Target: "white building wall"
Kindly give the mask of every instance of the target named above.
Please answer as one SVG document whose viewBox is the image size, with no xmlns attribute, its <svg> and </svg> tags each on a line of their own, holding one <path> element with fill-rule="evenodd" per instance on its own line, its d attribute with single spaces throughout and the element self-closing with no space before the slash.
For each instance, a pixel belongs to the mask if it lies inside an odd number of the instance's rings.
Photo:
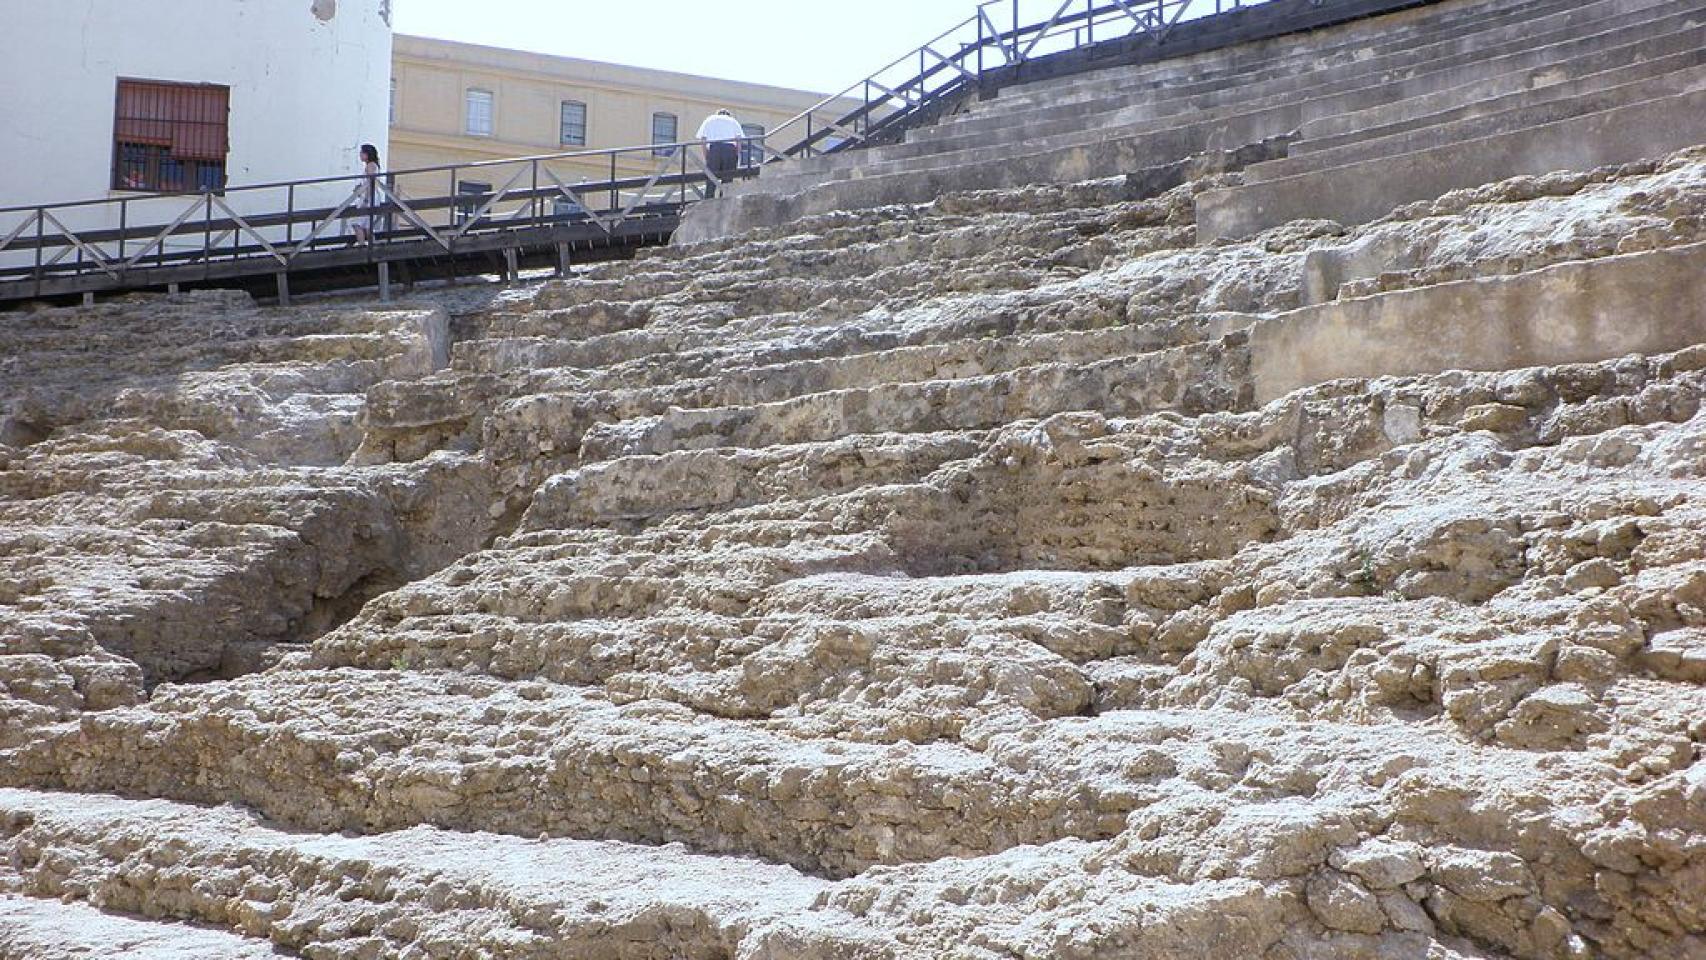
<svg viewBox="0 0 1706 960">
<path fill-rule="evenodd" d="M 230 87 L 228 183 L 233 190 L 247 184 L 357 173 L 357 148 L 365 141 L 387 148 L 391 39 L 389 0 L 0 0 L 0 132 L 0 207 L 138 195 L 111 191 L 116 85 L 118 78 L 217 84 Z M 87 212 L 64 214 L 74 228 L 95 226 Z M 233 194 L 234 203 L 253 210 L 261 198 Z M 132 224 L 150 216 L 147 210 L 132 210 Z M 0 220 L 0 238 L 12 226 Z"/>
</svg>

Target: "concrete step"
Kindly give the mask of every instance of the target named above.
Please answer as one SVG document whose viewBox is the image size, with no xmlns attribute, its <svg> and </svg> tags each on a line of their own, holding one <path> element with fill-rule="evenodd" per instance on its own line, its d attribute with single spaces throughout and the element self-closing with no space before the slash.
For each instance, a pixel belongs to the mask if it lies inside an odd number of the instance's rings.
<svg viewBox="0 0 1706 960">
<path fill-rule="evenodd" d="M 1104 90 L 1092 87 L 1073 95 L 1042 95 L 1018 86 L 1005 102 L 998 98 L 987 105 L 988 116 L 1019 116 L 1033 110 L 1086 105 L 1111 97 L 1177 100 L 1182 96 L 1292 78 L 1302 80 L 1319 73 L 1338 80 L 1369 74 L 1370 70 L 1403 70 L 1422 62 L 1484 51 L 1506 50 L 1511 43 L 1564 31 L 1593 32 L 1596 23 L 1608 26 L 1633 18 L 1660 15 L 1675 0 L 1590 0 L 1578 3 L 1543 6 L 1531 12 L 1526 4 L 1513 8 L 1500 21 L 1459 24 L 1444 16 L 1411 38 L 1369 46 L 1353 45 L 1347 57 L 1317 56 L 1307 47 L 1296 57 L 1277 61 L 1254 57 L 1232 69 L 1203 76 L 1191 71 L 1163 75 L 1173 81 L 1150 89 L 1123 84 Z M 952 118 L 951 123 L 976 122 L 975 114 Z"/>
<path fill-rule="evenodd" d="M 1335 93 L 1382 101 L 1397 87 L 1408 97 L 1533 65 L 1551 65 L 1611 46 L 1665 34 L 1681 28 L 1678 17 L 1699 11 L 1700 3 L 1673 0 L 1636 0 L 1609 8 L 1585 6 L 1540 21 L 1500 43 L 1481 45 L 1449 42 L 1423 45 L 1384 57 L 1323 71 L 1284 71 L 1272 77 L 1251 76 L 1206 85 L 1206 89 L 1179 88 L 1154 96 L 1115 96 L 1092 101 L 1039 105 L 1035 116 L 969 117 L 941 129 L 957 133 L 1023 129 L 1029 122 L 1068 119 L 1091 121 L 1114 110 L 1122 122 L 1185 116 L 1194 111 L 1232 105 L 1284 102 L 1284 98 L 1320 97 Z"/>
<path fill-rule="evenodd" d="M 1706 88 L 1706 67 L 1696 63 L 1661 75 L 1605 87 L 1595 83 L 1550 86 L 1483 115 L 1446 120 L 1439 123 L 1343 143 L 1334 148 L 1253 166 L 1245 171 L 1245 183 L 1259 183 L 1390 156 L 1406 155 L 1440 145 L 1514 133 L 1537 126 L 1659 98 L 1694 92 Z"/>
<path fill-rule="evenodd" d="M 1251 95 L 1226 105 L 1203 107 L 1155 116 L 1153 110 L 1122 106 L 1100 114 L 1053 119 L 1025 125 L 1007 132 L 1024 134 L 1023 141 L 988 132 L 944 133 L 911 143 L 865 151 L 864 161 L 858 164 L 858 175 L 871 175 L 893 167 L 896 161 L 972 149 L 1037 148 L 1083 142 L 1096 135 L 1136 134 L 1206 123 L 1218 118 L 1247 118 L 1271 110 L 1282 116 L 1310 117 L 1303 123 L 1306 130 L 1328 118 L 1315 117 L 1322 107 L 1340 109 L 1355 105 L 1334 88 L 1311 90 L 1261 97 L 1259 85 L 1246 91 Z M 1588 56 L 1572 57 L 1568 47 L 1544 65 L 1545 77 L 1552 84 L 1579 73 L 1591 73 L 1614 53 L 1626 62 L 1683 51 L 1698 51 L 1700 41 L 1693 28 L 1685 28 Z M 1403 101 L 1392 103 L 1380 100 L 1385 81 L 1366 91 L 1367 101 L 1378 104 L 1368 111 L 1402 109 Z M 1230 132 L 1204 141 L 1219 146 L 1231 145 L 1240 134 Z M 782 177 L 774 178 L 778 189 L 783 187 Z M 1499 77 L 1507 90 L 1512 81 Z M 1454 79 L 1462 79 L 1453 64 Z M 1454 105 L 1464 101 L 1453 98 Z"/>
<path fill-rule="evenodd" d="M 1452 190 L 1497 182 L 1509 178 L 1661 158 L 1673 151 L 1706 142 L 1706 93 L 1695 92 L 1660 98 L 1469 141 L 1315 171 L 1306 174 L 1205 193 L 1198 197 L 1198 236 L 1201 242 L 1240 238 L 1298 219 L 1329 219 L 1348 224 L 1368 223 L 1410 202 L 1433 200 Z"/>
<path fill-rule="evenodd" d="M 1279 135 L 1316 118 L 1437 90 L 1443 85 L 1456 86 L 1475 78 L 1543 65 L 1554 66 L 1582 53 L 1602 50 L 1608 44 L 1665 35 L 1694 26 L 1694 18 L 1706 5 L 1693 1 L 1680 13 L 1665 3 L 1666 15 L 1652 19 L 1643 14 L 1622 14 L 1615 22 L 1628 21 L 1614 30 L 1583 37 L 1564 30 L 1506 45 L 1516 51 L 1500 58 L 1478 50 L 1439 60 L 1431 60 L 1399 80 L 1374 70 L 1376 81 L 1334 79 L 1301 88 L 1295 76 L 1282 83 L 1288 89 L 1265 98 L 1270 106 L 1241 97 L 1236 104 L 1254 108 L 1237 115 L 1239 123 L 1230 127 L 1215 125 L 1214 114 L 1179 125 L 1170 117 L 1157 119 L 1151 106 L 1119 107 L 1122 112 L 1104 117 L 1073 116 L 1051 122 L 1044 130 L 1067 130 L 1054 138 L 1004 140 L 1030 131 L 1006 122 L 991 124 L 992 134 L 968 134 L 946 143 L 946 150 L 886 162 L 865 158 L 861 167 L 835 172 L 831 180 L 866 179 L 931 171 L 963 163 L 962 151 L 981 157 L 1000 152 L 1005 142 L 1028 154 L 1097 146 L 1124 138 L 1147 136 L 1155 138 L 1135 147 L 1150 158 L 1179 158 L 1212 146 L 1225 149 Z M 746 192 L 768 191 L 784 194 L 822 183 L 822 176 L 777 176 L 747 185 Z M 1180 108 L 1213 109 L 1213 104 L 1182 100 Z M 1547 47 L 1547 39 L 1560 41 Z"/>
<path fill-rule="evenodd" d="M 1390 104 L 1308 121 L 1302 128 L 1302 138 L 1290 147 L 1290 156 L 1309 155 L 1362 139 L 1399 133 L 1419 127 L 1489 114 L 1534 100 L 1612 86 L 1658 76 L 1706 62 L 1701 52 L 1706 43 L 1706 30 L 1696 26 L 1648 40 L 1621 45 L 1596 54 L 1574 58 L 1563 63 L 1513 73 Z"/>
<path fill-rule="evenodd" d="M 1042 102 L 1086 92 L 1118 92 L 1145 86 L 1160 88 L 1170 83 L 1242 73 L 1267 68 L 1308 69 L 1376 57 L 1396 50 L 1493 29 L 1526 19 L 1534 19 L 1582 5 L 1583 0 L 1533 0 L 1523 3 L 1495 0 L 1485 3 L 1443 2 L 1341 25 L 1330 30 L 1284 36 L 1178 58 L 1130 66 L 1112 67 L 1090 73 L 1008 87 L 1000 98 L 1011 103 L 1029 98 Z"/>
<path fill-rule="evenodd" d="M 1252 372 L 1257 402 L 1266 402 L 1301 388 L 1341 378 L 1392 375 L 1421 375 L 1456 369 L 1501 370 L 1606 360 L 1631 354 L 1657 355 L 1706 343 L 1706 299 L 1700 296 L 1699 278 L 1706 275 L 1706 242 L 1672 248 L 1561 264 L 1510 276 L 1461 281 L 1322 304 L 1260 322 L 1251 329 Z M 1576 127 L 1562 132 L 1570 136 L 1614 135 L 1628 128 Z"/>
</svg>

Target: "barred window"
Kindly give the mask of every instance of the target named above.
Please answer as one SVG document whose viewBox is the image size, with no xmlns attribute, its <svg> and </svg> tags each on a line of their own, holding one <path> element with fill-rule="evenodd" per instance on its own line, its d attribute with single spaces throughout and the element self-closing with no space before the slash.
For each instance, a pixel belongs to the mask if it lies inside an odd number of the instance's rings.
<svg viewBox="0 0 1706 960">
<path fill-rule="evenodd" d="M 465 133 L 470 136 L 488 137 L 493 135 L 494 96 L 490 91 L 470 87 L 466 92 L 466 116 Z"/>
<path fill-rule="evenodd" d="M 560 144 L 566 146 L 584 146 L 587 142 L 587 108 L 585 103 L 574 101 L 562 101 L 560 112 Z"/>
<path fill-rule="evenodd" d="M 652 115 L 652 144 L 657 145 L 668 145 L 679 142 L 678 129 L 679 124 L 677 115 L 664 112 L 657 112 Z M 654 146 L 653 154 L 657 156 L 674 156 L 674 148 L 666 146 Z"/>
<path fill-rule="evenodd" d="M 168 192 L 223 191 L 226 181 L 230 87 L 125 79 L 118 80 L 115 117 L 113 190 Z"/>
</svg>

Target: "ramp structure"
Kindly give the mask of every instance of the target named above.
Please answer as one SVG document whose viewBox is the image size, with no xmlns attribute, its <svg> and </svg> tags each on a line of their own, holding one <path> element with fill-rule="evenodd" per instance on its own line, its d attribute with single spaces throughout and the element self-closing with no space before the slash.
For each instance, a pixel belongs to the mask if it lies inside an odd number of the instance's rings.
<svg viewBox="0 0 1706 960">
<path fill-rule="evenodd" d="M 1694 104 L 1706 0 L 1447 0 L 1158 61 L 1155 36 L 1105 37 L 1030 59 L 998 90 L 957 89 L 852 147 L 812 147 L 690 211 L 672 243 L 549 281 L 274 308 L 229 291 L 127 298 L 0 317 L 0 958 L 200 957 L 805 960 L 1701 960 L 1706 951 L 1706 142 Z M 1309 5 L 1278 1 L 1223 17 L 1304 15 Z"/>
</svg>

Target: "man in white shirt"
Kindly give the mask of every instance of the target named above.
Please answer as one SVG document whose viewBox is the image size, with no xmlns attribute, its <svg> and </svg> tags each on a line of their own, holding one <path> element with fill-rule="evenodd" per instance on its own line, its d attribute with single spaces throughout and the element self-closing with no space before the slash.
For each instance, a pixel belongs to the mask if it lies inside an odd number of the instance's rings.
<svg viewBox="0 0 1706 960">
<path fill-rule="evenodd" d="M 738 168 L 740 155 L 740 144 L 745 135 L 744 128 L 728 109 L 723 109 L 705 119 L 698 130 L 697 138 L 704 143 L 707 166 L 716 179 L 709 186 L 707 197 L 716 196 L 718 182 L 723 181 Z"/>
</svg>

